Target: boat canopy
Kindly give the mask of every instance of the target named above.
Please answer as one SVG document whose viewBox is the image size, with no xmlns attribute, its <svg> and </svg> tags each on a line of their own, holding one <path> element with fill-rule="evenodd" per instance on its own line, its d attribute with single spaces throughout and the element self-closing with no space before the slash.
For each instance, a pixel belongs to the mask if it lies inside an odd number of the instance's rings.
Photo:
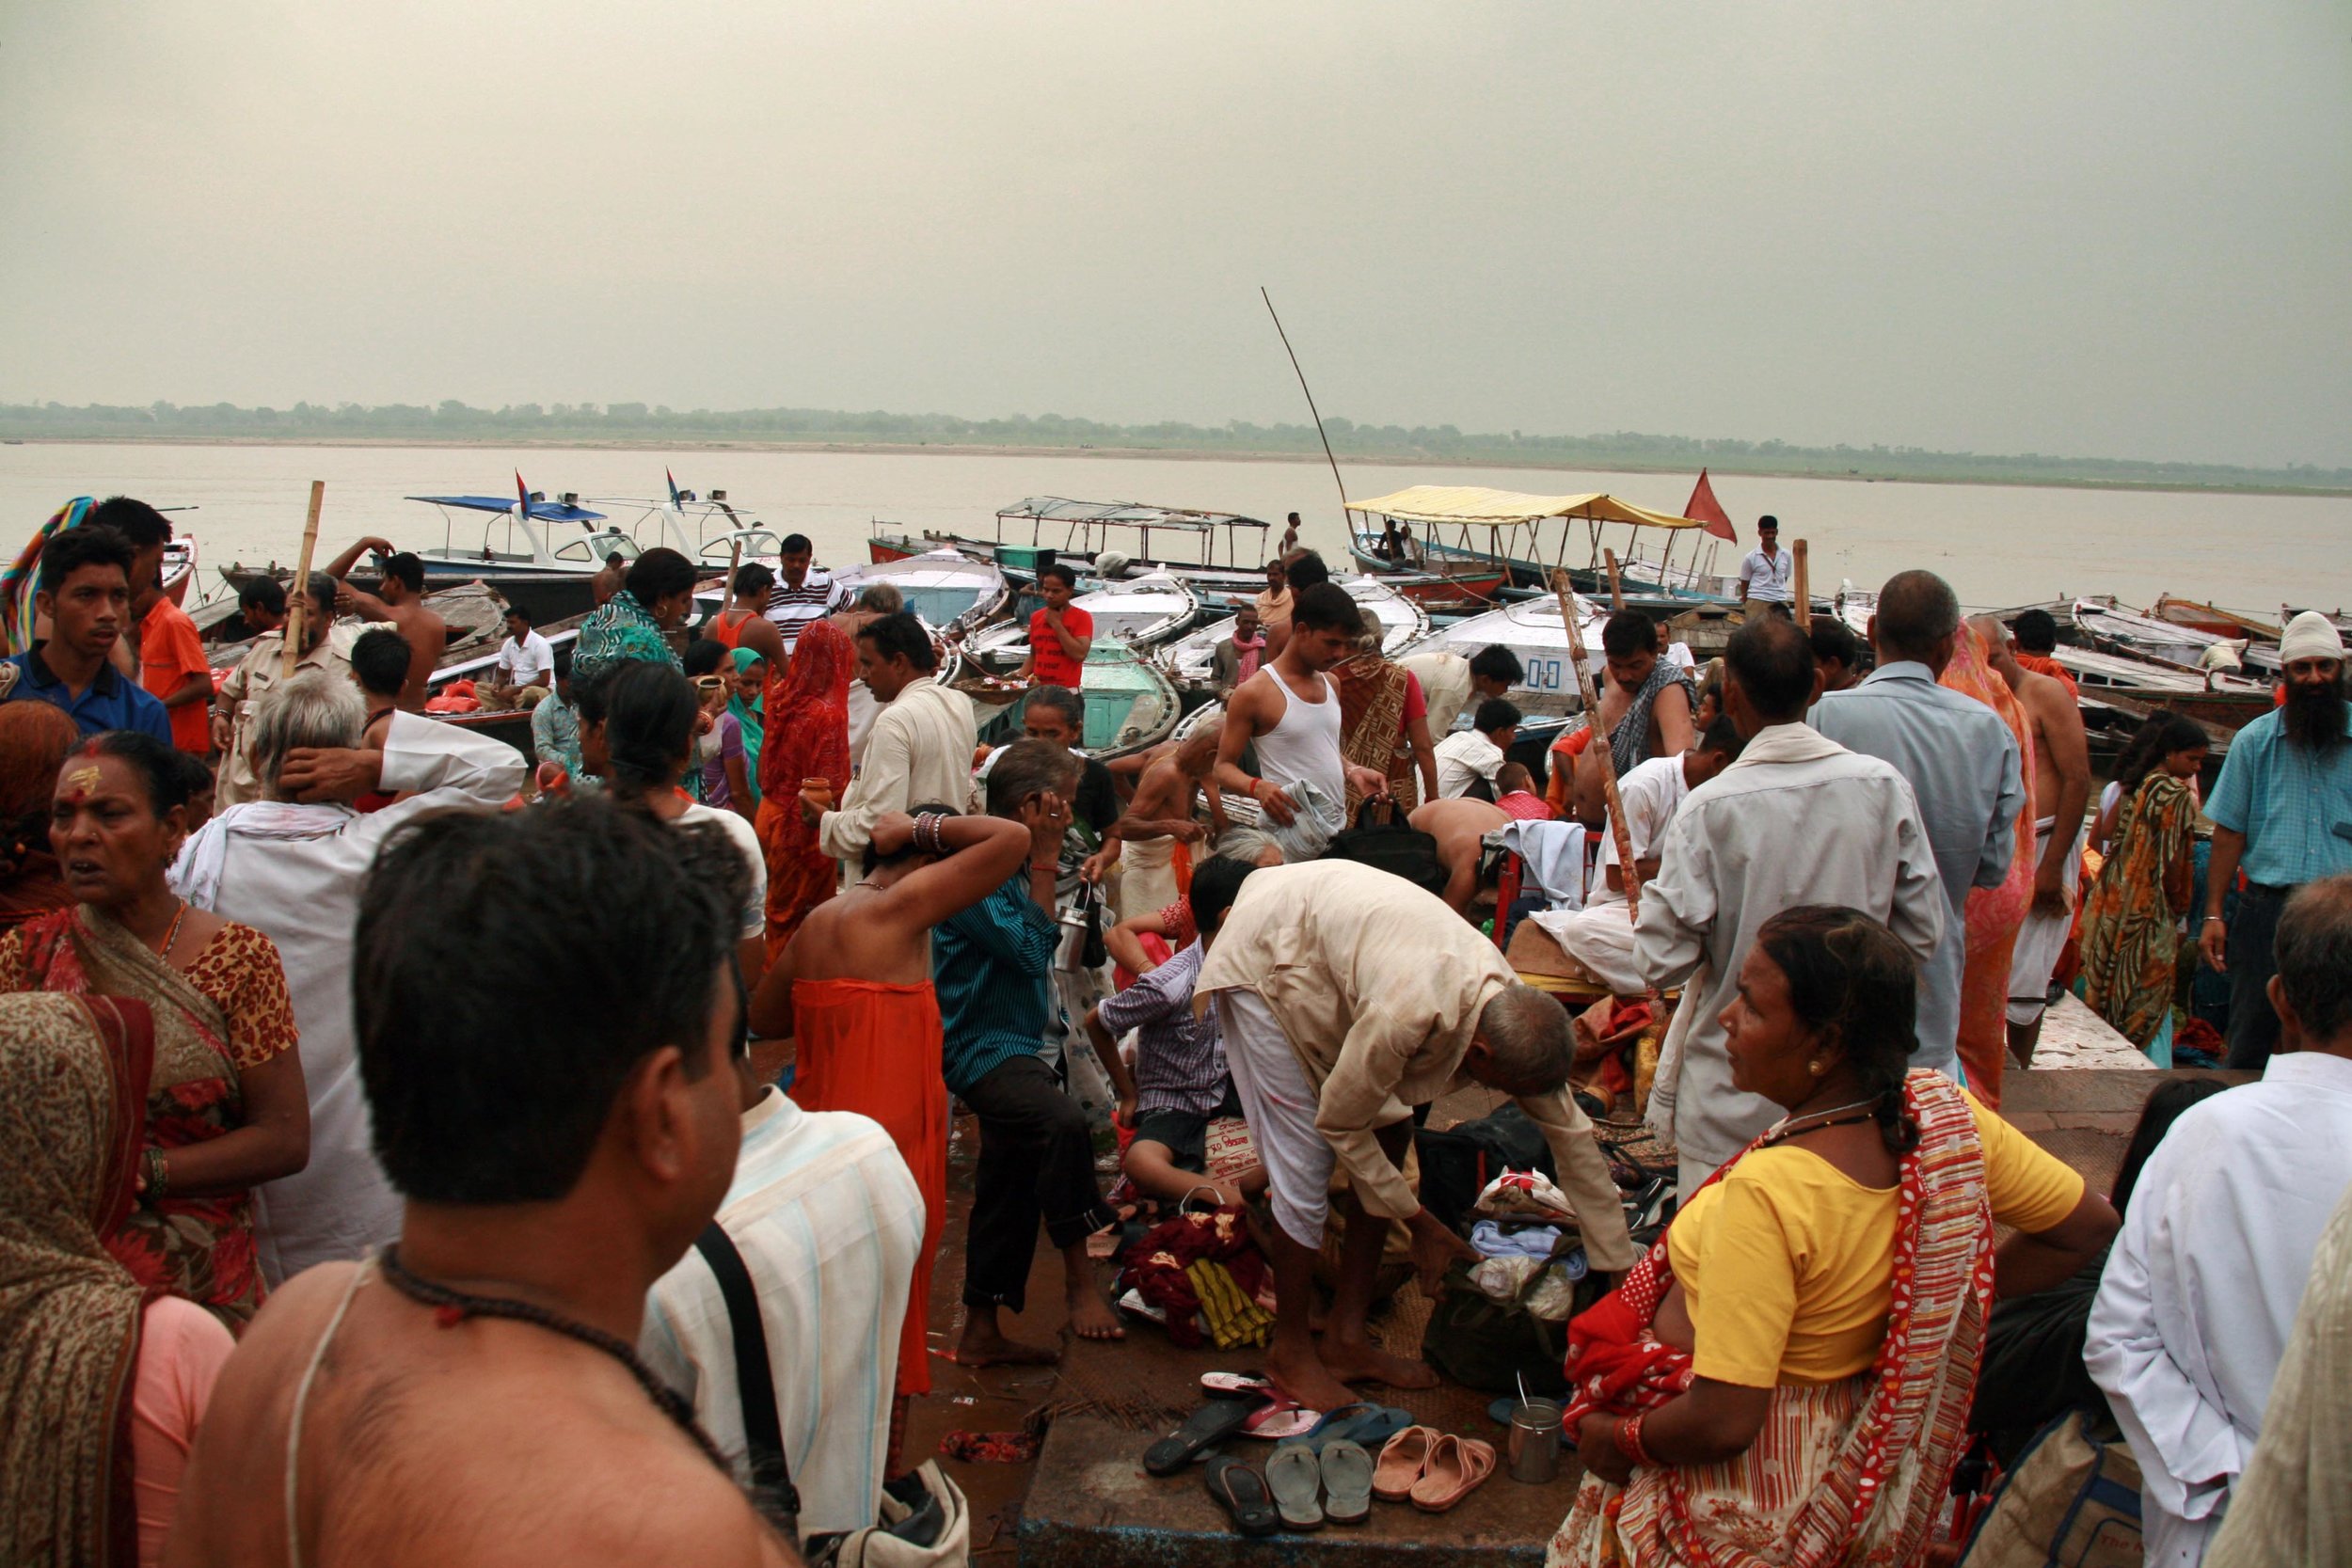
<svg viewBox="0 0 2352 1568">
<path fill-rule="evenodd" d="M 516 504 L 515 498 L 478 496 L 407 496 L 406 499 L 488 513 L 512 514 Z M 564 503 L 535 500 L 530 503 L 529 515 L 535 520 L 585 523 L 603 520 L 605 514 Z"/>
<path fill-rule="evenodd" d="M 1545 497 L 1478 486 L 1417 485 L 1387 496 L 1345 502 L 1346 509 L 1412 522 L 1508 526 L 1529 525 L 1554 517 L 1677 530 L 1703 527 L 1699 520 L 1649 511 L 1601 493 Z"/>
<path fill-rule="evenodd" d="M 1253 517 L 1184 508 L 1170 508 L 1130 502 L 1091 502 L 1051 497 L 1029 498 L 1001 509 L 996 515 L 1005 520 L 1060 521 L 1083 525 L 1104 525 L 1153 529 L 1176 529 L 1204 533 L 1217 528 L 1252 528 L 1263 531 L 1270 525 Z"/>
</svg>

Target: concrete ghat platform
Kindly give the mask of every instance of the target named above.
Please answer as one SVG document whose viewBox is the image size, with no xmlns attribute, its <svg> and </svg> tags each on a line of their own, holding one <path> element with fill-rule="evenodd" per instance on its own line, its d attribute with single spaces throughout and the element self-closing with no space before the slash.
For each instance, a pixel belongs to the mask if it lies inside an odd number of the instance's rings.
<svg viewBox="0 0 2352 1568">
<path fill-rule="evenodd" d="M 1216 1568 L 1232 1563 L 1299 1564 L 1344 1560 L 1368 1564 L 1541 1563 L 1546 1544 L 1574 1499 L 1573 1465 L 1551 1485 L 1516 1483 L 1500 1470 L 1451 1513 L 1435 1514 L 1375 1500 L 1366 1524 L 1251 1540 L 1233 1534 L 1225 1512 L 1207 1495 L 1198 1467 L 1173 1478 L 1151 1478 L 1138 1462 L 1142 1442 L 1118 1425 L 1083 1416 L 1057 1418 L 1044 1446 L 1018 1530 L 1018 1560 L 1027 1568 L 1098 1568 L 1106 1563 L 1169 1568 Z"/>
</svg>

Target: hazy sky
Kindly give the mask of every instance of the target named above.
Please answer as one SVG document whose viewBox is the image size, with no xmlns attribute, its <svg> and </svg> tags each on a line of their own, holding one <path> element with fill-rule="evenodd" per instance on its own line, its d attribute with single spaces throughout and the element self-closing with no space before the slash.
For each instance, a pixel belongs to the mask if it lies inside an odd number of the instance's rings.
<svg viewBox="0 0 2352 1568">
<path fill-rule="evenodd" d="M 1616 430 L 2256 463 L 2352 464 L 2352 13 L 2338 0 L 1990 4 L 1216 5 L 400 0 L 373 7 L 216 0 L 0 1 L 0 401 L 620 401 L 1272 421 L 1304 412 L 1255 291 L 1270 285 L 1326 411 L 1364 420 L 1552 433 Z"/>
</svg>

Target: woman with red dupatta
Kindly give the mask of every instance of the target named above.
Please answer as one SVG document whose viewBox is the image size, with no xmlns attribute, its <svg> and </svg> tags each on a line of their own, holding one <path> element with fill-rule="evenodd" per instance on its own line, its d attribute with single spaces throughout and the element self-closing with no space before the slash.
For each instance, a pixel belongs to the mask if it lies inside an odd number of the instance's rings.
<svg viewBox="0 0 2352 1568">
<path fill-rule="evenodd" d="M 2007 1004 L 2011 962 L 2017 937 L 2031 905 L 2039 848 L 2035 829 L 2040 816 L 2034 795 L 2036 766 L 2032 723 L 2022 703 L 1993 664 L 1987 636 L 2007 636 L 1997 621 L 1986 618 L 1962 625 L 1952 657 L 1938 683 L 1986 705 L 2001 717 L 2018 742 L 2025 797 L 2015 826 L 2015 846 L 2010 869 L 1998 886 L 1971 889 L 1965 902 L 1964 961 L 1957 1046 L 1970 1091 L 1986 1108 L 1997 1110 L 2007 1053 Z"/>
<path fill-rule="evenodd" d="M 784 676 L 769 680 L 765 696 L 765 721 L 758 772 L 760 801 L 755 826 L 768 863 L 767 948 L 771 961 L 781 953 L 809 911 L 834 894 L 839 865 L 818 848 L 816 825 L 803 820 L 799 800 L 803 786 L 821 778 L 837 800 L 846 792 L 850 779 L 849 689 L 855 668 L 854 647 L 848 637 L 829 620 L 818 618 L 803 629 Z"/>
<path fill-rule="evenodd" d="M 1853 909 L 1801 905 L 1768 921 L 1741 968 L 1739 991 L 1724 1019 L 1736 1087 L 1780 1102 L 1789 1114 L 1687 1197 L 1670 1228 L 1615 1291 L 1570 1323 L 1568 1430 L 1577 1434 L 1586 1474 L 1547 1558 L 1557 1568 L 1827 1568 L 1833 1564 L 1910 1565 L 1921 1557 L 1962 1450 L 1990 1300 L 2058 1284 L 2113 1236 L 2116 1216 L 2075 1175 L 1937 1073 L 1905 1069 L 1915 1048 L 1915 960 L 1885 927 Z M 1995 1221 L 2019 1231 L 1994 1251 Z"/>
</svg>

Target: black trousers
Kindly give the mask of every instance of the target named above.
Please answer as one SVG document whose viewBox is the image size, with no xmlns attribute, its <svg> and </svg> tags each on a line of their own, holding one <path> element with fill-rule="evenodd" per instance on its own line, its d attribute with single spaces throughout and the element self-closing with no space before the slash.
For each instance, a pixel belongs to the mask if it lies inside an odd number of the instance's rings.
<svg viewBox="0 0 2352 1568">
<path fill-rule="evenodd" d="M 2230 991 L 2227 1066 L 2233 1069 L 2264 1070 L 2279 1040 L 2281 1026 L 2265 989 L 2276 972 L 2274 940 L 2284 903 L 2294 890 L 2249 882 L 2239 895 L 2228 931 L 2226 948 Z"/>
<path fill-rule="evenodd" d="M 976 1175 L 975 1199 L 967 1234 L 965 1280 L 961 1299 L 966 1306 L 998 1306 L 1021 1311 L 1041 1219 L 1055 1248 L 1067 1248 L 1111 1223 L 1116 1217 L 1102 1196 L 1095 1176 L 1092 1140 L 1084 1111 L 1039 1056 L 1022 1056 L 1004 1062 L 960 1096 L 978 1117 L 981 1139 Z"/>
</svg>

